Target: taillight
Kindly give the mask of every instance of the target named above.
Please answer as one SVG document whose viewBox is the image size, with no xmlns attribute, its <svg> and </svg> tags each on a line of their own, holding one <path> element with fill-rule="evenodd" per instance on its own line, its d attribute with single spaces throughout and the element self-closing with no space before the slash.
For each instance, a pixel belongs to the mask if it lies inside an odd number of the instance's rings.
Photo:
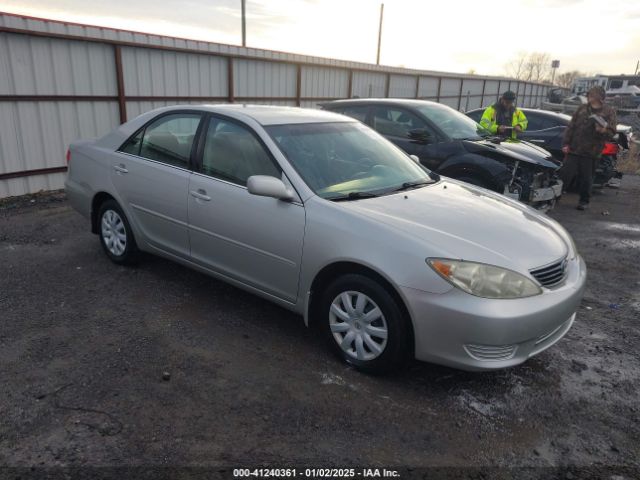
<svg viewBox="0 0 640 480">
<path fill-rule="evenodd" d="M 69 148 L 66 153 L 66 159 L 67 165 L 69 165 L 71 158 L 71 153 Z"/>
<path fill-rule="evenodd" d="M 605 143 L 604 147 L 602 151 L 602 155 L 617 155 L 619 151 L 619 148 L 617 144 L 613 143 Z"/>
</svg>

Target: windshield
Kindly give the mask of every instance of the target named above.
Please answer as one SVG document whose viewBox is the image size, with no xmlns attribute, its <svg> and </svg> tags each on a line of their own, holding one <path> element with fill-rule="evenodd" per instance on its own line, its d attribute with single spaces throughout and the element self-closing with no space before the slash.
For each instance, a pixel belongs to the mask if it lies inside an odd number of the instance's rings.
<svg viewBox="0 0 640 480">
<path fill-rule="evenodd" d="M 352 195 L 348 198 L 362 198 L 391 192 L 415 183 L 421 185 L 432 181 L 425 169 L 418 165 L 391 143 L 369 128 L 357 122 L 316 123 L 281 125 L 266 127 L 268 132 L 276 142 L 281 150 L 311 189 L 319 196 L 330 200 Z"/>
<path fill-rule="evenodd" d="M 453 140 L 474 139 L 490 135 L 490 132 L 469 117 L 445 105 L 433 103 L 420 105 L 415 108 L 424 116 L 441 129 L 443 133 Z"/>
</svg>

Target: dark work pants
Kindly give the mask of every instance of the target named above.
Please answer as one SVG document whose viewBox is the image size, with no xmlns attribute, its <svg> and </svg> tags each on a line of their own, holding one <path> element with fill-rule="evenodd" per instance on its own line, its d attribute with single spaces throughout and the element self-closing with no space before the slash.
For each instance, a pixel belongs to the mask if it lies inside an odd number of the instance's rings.
<svg viewBox="0 0 640 480">
<path fill-rule="evenodd" d="M 597 160 L 597 158 L 568 154 L 559 172 L 565 188 L 568 188 L 575 177 L 577 177 L 577 185 L 580 196 L 580 203 L 589 203 L 593 181 L 593 177 Z"/>
</svg>

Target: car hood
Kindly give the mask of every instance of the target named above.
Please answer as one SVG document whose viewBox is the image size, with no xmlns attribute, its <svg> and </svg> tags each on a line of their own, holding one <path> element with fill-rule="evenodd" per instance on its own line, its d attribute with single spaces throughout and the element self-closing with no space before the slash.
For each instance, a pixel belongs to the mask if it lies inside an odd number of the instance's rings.
<svg viewBox="0 0 640 480">
<path fill-rule="evenodd" d="M 559 164 L 554 161 L 550 153 L 546 150 L 531 143 L 519 140 L 503 140 L 496 143 L 493 141 L 485 139 L 479 140 L 464 140 L 463 143 L 465 147 L 469 152 L 483 154 L 489 152 L 495 153 L 518 160 L 548 168 L 559 169 Z"/>
<path fill-rule="evenodd" d="M 554 221 L 530 208 L 492 192 L 453 180 L 447 180 L 410 191 L 368 199 L 341 203 L 346 209 L 414 237 L 425 243 L 425 256 L 437 256 L 486 263 L 525 272 L 553 262 L 567 255 L 569 246 L 560 233 L 562 229 Z"/>
</svg>

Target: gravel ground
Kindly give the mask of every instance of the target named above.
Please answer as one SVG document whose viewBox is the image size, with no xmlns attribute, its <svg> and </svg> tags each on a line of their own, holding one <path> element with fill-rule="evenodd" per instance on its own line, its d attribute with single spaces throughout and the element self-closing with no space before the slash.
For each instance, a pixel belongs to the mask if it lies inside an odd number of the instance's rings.
<svg viewBox="0 0 640 480">
<path fill-rule="evenodd" d="M 532 467 L 518 472 L 518 478 L 640 478 L 640 361 L 638 351 L 640 344 L 640 176 L 626 176 L 619 190 L 607 189 L 595 197 L 588 212 L 575 211 L 576 197 L 569 194 L 551 214 L 571 232 L 589 267 L 588 289 L 574 327 L 560 343 L 521 366 L 493 373 L 469 373 L 416 362 L 399 374 L 383 377 L 364 376 L 334 359 L 321 340 L 305 328 L 301 318 L 249 294 L 165 260 L 146 255 L 136 268 L 117 267 L 107 259 L 84 219 L 70 209 L 62 193 L 12 199 L 0 205 L 0 465 L 24 468 L 0 470 L 6 475 L 35 475 L 46 467 L 173 466 L 224 467 L 249 466 L 333 466 L 460 467 L 468 470 L 445 470 L 445 475 L 500 479 L 505 467 Z M 489 475 L 473 468 L 497 467 Z"/>
</svg>

